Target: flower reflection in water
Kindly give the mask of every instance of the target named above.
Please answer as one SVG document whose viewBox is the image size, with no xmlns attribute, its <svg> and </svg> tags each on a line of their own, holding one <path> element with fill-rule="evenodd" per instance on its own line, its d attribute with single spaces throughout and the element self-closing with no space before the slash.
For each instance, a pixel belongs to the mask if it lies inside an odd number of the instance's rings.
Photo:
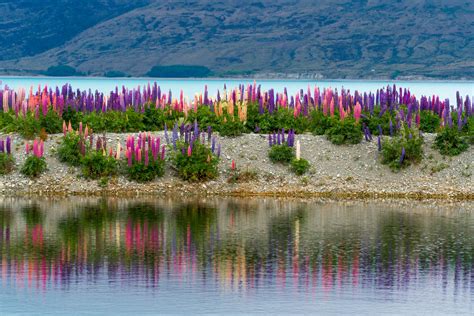
<svg viewBox="0 0 474 316">
<path fill-rule="evenodd" d="M 381 292 L 387 298 L 415 288 L 426 288 L 450 296 L 472 296 L 474 288 L 474 213 L 472 209 L 415 207 L 406 210 L 402 207 L 362 203 L 304 203 L 269 200 L 213 200 L 193 202 L 105 200 L 72 203 L 44 201 L 26 202 L 14 200 L 4 204 L 0 210 L 1 286 L 5 288 L 37 288 L 43 291 L 68 289 L 78 284 L 106 281 L 110 284 L 128 288 L 139 286 L 151 291 L 172 285 L 215 289 L 219 291 L 249 295 L 270 289 L 275 293 L 321 294 L 327 299 L 349 291 L 366 291 Z"/>
</svg>

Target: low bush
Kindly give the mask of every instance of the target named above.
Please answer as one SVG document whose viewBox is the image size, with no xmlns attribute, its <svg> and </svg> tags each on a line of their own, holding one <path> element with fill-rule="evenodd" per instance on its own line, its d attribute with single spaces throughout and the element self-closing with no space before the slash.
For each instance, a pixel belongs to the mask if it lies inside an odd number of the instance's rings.
<svg viewBox="0 0 474 316">
<path fill-rule="evenodd" d="M 50 108 L 47 113 L 46 115 L 40 114 L 39 118 L 40 124 L 40 129 L 45 129 L 43 130 L 49 134 L 61 133 L 62 129 L 62 124 L 63 122 L 62 117 L 59 116 L 57 112 Z"/>
<path fill-rule="evenodd" d="M 221 136 L 225 136 L 234 137 L 242 135 L 246 130 L 246 128 L 244 124 L 237 118 L 229 115 L 225 115 L 221 120 L 221 122 L 218 126 L 219 135 Z M 206 126 L 201 121 L 200 123 L 201 126 Z"/>
<path fill-rule="evenodd" d="M 156 177 L 163 177 L 164 173 L 165 162 L 159 158 L 153 161 L 153 157 L 150 151 L 148 163 L 141 161 L 142 162 L 135 161 L 129 165 L 126 165 L 125 169 L 128 179 L 134 181 L 142 183 L 153 181 Z"/>
<path fill-rule="evenodd" d="M 5 175 L 10 173 L 14 168 L 14 160 L 12 155 L 2 152 L 0 152 L 0 175 Z"/>
<path fill-rule="evenodd" d="M 59 161 L 67 164 L 71 166 L 80 166 L 82 157 L 81 150 L 81 136 L 73 132 L 69 132 L 64 136 L 62 141 L 58 148 L 57 154 Z"/>
<path fill-rule="evenodd" d="M 193 143 L 192 150 L 187 143 L 181 142 L 177 142 L 177 150 L 174 151 L 172 158 L 174 166 L 178 172 L 179 177 L 187 181 L 204 181 L 216 178 L 218 175 L 218 164 L 219 160 L 218 156 L 214 155 L 210 148 L 197 140 Z"/>
<path fill-rule="evenodd" d="M 30 178 L 35 178 L 42 174 L 42 173 L 46 171 L 47 167 L 47 165 L 44 157 L 39 157 L 35 155 L 29 155 L 25 161 L 20 171 L 24 175 Z"/>
<path fill-rule="evenodd" d="M 382 164 L 388 165 L 392 171 L 397 171 L 414 163 L 418 163 L 423 158 L 423 138 L 415 131 L 407 128 L 403 128 L 400 135 L 384 140 L 382 144 Z"/>
<path fill-rule="evenodd" d="M 297 175 L 302 175 L 306 173 L 309 169 L 310 167 L 310 163 L 306 160 L 302 158 L 298 159 L 293 159 L 291 162 L 290 166 L 292 171 Z"/>
<path fill-rule="evenodd" d="M 82 169 L 82 173 L 85 178 L 92 179 L 99 179 L 103 177 L 107 177 L 112 176 L 117 174 L 118 168 L 117 160 L 113 157 L 107 156 L 104 151 L 100 150 L 92 150 L 83 157 L 81 161 Z"/>
<path fill-rule="evenodd" d="M 284 143 L 280 145 L 275 145 L 271 146 L 268 156 L 273 163 L 289 164 L 295 157 L 295 152 L 294 148 L 287 145 L 287 143 Z"/>
<path fill-rule="evenodd" d="M 450 128 L 445 126 L 437 135 L 435 139 L 434 147 L 439 150 L 442 155 L 453 156 L 458 155 L 467 150 L 469 146 L 466 137 L 459 132 L 456 127 Z"/>
<path fill-rule="evenodd" d="M 363 135 L 360 124 L 356 123 L 353 118 L 346 118 L 343 120 L 334 120 L 330 128 L 326 131 L 326 135 L 328 139 L 334 144 L 338 145 L 347 144 L 357 144 L 361 142 Z"/>
<path fill-rule="evenodd" d="M 332 125 L 332 121 L 331 117 L 324 115 L 323 111 L 315 110 L 311 112 L 310 128 L 311 132 L 315 135 L 325 135 L 325 134 L 329 129 Z"/>
<path fill-rule="evenodd" d="M 440 127 L 441 119 L 438 114 L 431 112 L 433 111 L 427 111 L 425 110 L 420 112 L 420 125 L 419 129 L 423 132 L 429 133 L 433 133 L 437 132 Z"/>
</svg>

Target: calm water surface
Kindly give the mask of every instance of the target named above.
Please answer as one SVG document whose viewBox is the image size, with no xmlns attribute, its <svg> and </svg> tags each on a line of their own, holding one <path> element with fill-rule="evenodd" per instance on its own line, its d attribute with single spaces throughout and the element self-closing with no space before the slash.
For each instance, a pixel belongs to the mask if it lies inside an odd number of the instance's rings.
<svg viewBox="0 0 474 316">
<path fill-rule="evenodd" d="M 438 206 L 432 204 L 365 202 L 303 202 L 266 199 L 252 200 L 225 199 L 189 200 L 138 200 L 94 199 L 50 200 L 4 199 L 0 201 L 0 314 L 80 314 L 213 313 L 264 313 L 383 314 L 474 314 L 474 204 Z"/>
<path fill-rule="evenodd" d="M 174 96 L 179 96 L 180 91 L 183 90 L 184 95 L 191 99 L 197 93 L 202 93 L 206 84 L 212 97 L 216 95 L 218 89 L 222 89 L 225 83 L 230 88 L 236 87 L 240 84 L 252 84 L 254 80 L 246 79 L 165 79 L 133 78 L 70 78 L 34 77 L 0 77 L 1 83 L 15 89 L 20 87 L 27 88 L 47 85 L 51 87 L 61 86 L 69 82 L 74 89 L 97 91 L 107 93 L 116 88 L 123 86 L 130 88 L 147 85 L 156 81 L 164 92 L 171 90 Z M 456 98 L 456 92 L 459 91 L 462 96 L 474 96 L 474 81 L 410 81 L 376 80 L 367 81 L 359 80 L 286 80 L 257 80 L 264 90 L 273 88 L 281 93 L 286 86 L 289 94 L 294 94 L 301 89 L 306 89 L 309 85 L 313 89 L 316 85 L 321 88 L 326 88 L 330 87 L 339 89 L 343 87 L 352 91 L 367 92 L 374 92 L 378 89 L 395 84 L 400 87 L 407 88 L 418 97 L 422 95 L 430 96 L 434 94 L 442 99 L 449 98 L 454 105 Z"/>
</svg>

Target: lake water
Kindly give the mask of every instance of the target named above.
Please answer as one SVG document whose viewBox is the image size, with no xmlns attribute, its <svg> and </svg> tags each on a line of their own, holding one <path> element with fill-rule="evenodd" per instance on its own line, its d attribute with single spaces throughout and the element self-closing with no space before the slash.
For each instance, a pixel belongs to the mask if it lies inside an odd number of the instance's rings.
<svg viewBox="0 0 474 316">
<path fill-rule="evenodd" d="M 474 204 L 439 205 L 427 203 L 296 201 L 265 199 L 155 199 L 141 200 L 76 198 L 66 200 L 0 199 L 0 314 L 97 314 L 216 313 L 335 314 L 427 314 L 473 315 L 474 311 Z"/>
<path fill-rule="evenodd" d="M 61 86 L 69 82 L 74 89 L 98 91 L 108 93 L 116 87 L 124 86 L 130 88 L 147 85 L 156 81 L 163 91 L 171 90 L 174 96 L 178 96 L 181 90 L 189 99 L 197 93 L 202 93 L 206 84 L 211 95 L 215 95 L 217 90 L 223 88 L 224 84 L 229 88 L 238 87 L 239 84 L 252 84 L 254 80 L 246 79 L 160 79 L 138 78 L 71 78 L 35 77 L 0 77 L 1 83 L 15 89 L 21 87 L 29 89 L 30 86 L 47 85 L 51 87 Z M 448 98 L 454 102 L 458 90 L 463 97 L 467 95 L 474 96 L 474 81 L 409 81 L 375 80 L 370 81 L 354 80 L 257 80 L 264 90 L 272 88 L 281 92 L 286 87 L 291 95 L 302 89 L 306 90 L 309 85 L 313 90 L 315 85 L 321 88 L 331 87 L 339 89 L 343 87 L 352 91 L 367 92 L 374 92 L 378 89 L 395 84 L 400 87 L 407 88 L 418 97 L 422 95 L 430 96 L 436 95 L 443 99 Z"/>
</svg>

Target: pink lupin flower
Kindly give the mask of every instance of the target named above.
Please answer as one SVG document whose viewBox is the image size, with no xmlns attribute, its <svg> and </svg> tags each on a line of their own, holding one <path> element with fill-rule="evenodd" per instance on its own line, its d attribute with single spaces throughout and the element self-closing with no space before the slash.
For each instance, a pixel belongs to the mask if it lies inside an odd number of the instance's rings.
<svg viewBox="0 0 474 316">
<path fill-rule="evenodd" d="M 67 133 L 67 126 L 65 121 L 63 121 L 63 133 L 65 137 Z"/>
<path fill-rule="evenodd" d="M 38 141 L 35 139 L 33 143 L 33 155 L 38 156 Z"/>
<path fill-rule="evenodd" d="M 72 126 L 71 121 L 69 121 L 68 126 L 68 132 L 73 132 L 73 130 Z"/>
<path fill-rule="evenodd" d="M 236 165 L 235 160 L 232 160 L 231 166 L 231 170 L 235 170 L 236 169 Z"/>
<path fill-rule="evenodd" d="M 166 149 L 164 144 L 162 147 L 161 156 L 161 160 L 164 160 L 165 158 L 165 151 Z"/>
<path fill-rule="evenodd" d="M 142 158 L 142 151 L 137 148 L 137 158 L 138 162 L 141 162 Z"/>
<path fill-rule="evenodd" d="M 330 116 L 333 117 L 334 115 L 334 99 L 331 99 L 330 104 Z"/>
<path fill-rule="evenodd" d="M 113 157 L 113 151 L 111 147 L 109 150 L 109 157 Z"/>
<path fill-rule="evenodd" d="M 190 144 L 188 147 L 187 153 L 188 157 L 191 157 L 192 153 L 192 150 Z"/>
<path fill-rule="evenodd" d="M 81 121 L 79 124 L 79 135 L 82 135 L 83 133 L 83 124 Z"/>
<path fill-rule="evenodd" d="M 144 153 L 145 157 L 144 156 L 145 166 L 147 166 L 149 165 L 149 154 L 148 149 L 145 149 Z"/>
<path fill-rule="evenodd" d="M 39 158 L 43 157 L 44 153 L 44 142 L 42 139 L 39 144 Z"/>
<path fill-rule="evenodd" d="M 89 134 L 89 129 L 87 124 L 84 132 L 84 138 L 87 138 Z"/>
<path fill-rule="evenodd" d="M 356 123 L 358 123 L 361 117 L 361 106 L 359 102 L 357 102 L 355 107 L 354 108 L 354 117 L 356 121 Z"/>
<path fill-rule="evenodd" d="M 30 150 L 30 145 L 27 141 L 25 144 L 25 151 L 27 155 L 29 154 Z"/>
<path fill-rule="evenodd" d="M 128 163 L 128 166 L 131 167 L 132 165 L 132 153 L 130 149 L 128 148 L 127 147 L 126 154 L 127 159 Z"/>
</svg>

